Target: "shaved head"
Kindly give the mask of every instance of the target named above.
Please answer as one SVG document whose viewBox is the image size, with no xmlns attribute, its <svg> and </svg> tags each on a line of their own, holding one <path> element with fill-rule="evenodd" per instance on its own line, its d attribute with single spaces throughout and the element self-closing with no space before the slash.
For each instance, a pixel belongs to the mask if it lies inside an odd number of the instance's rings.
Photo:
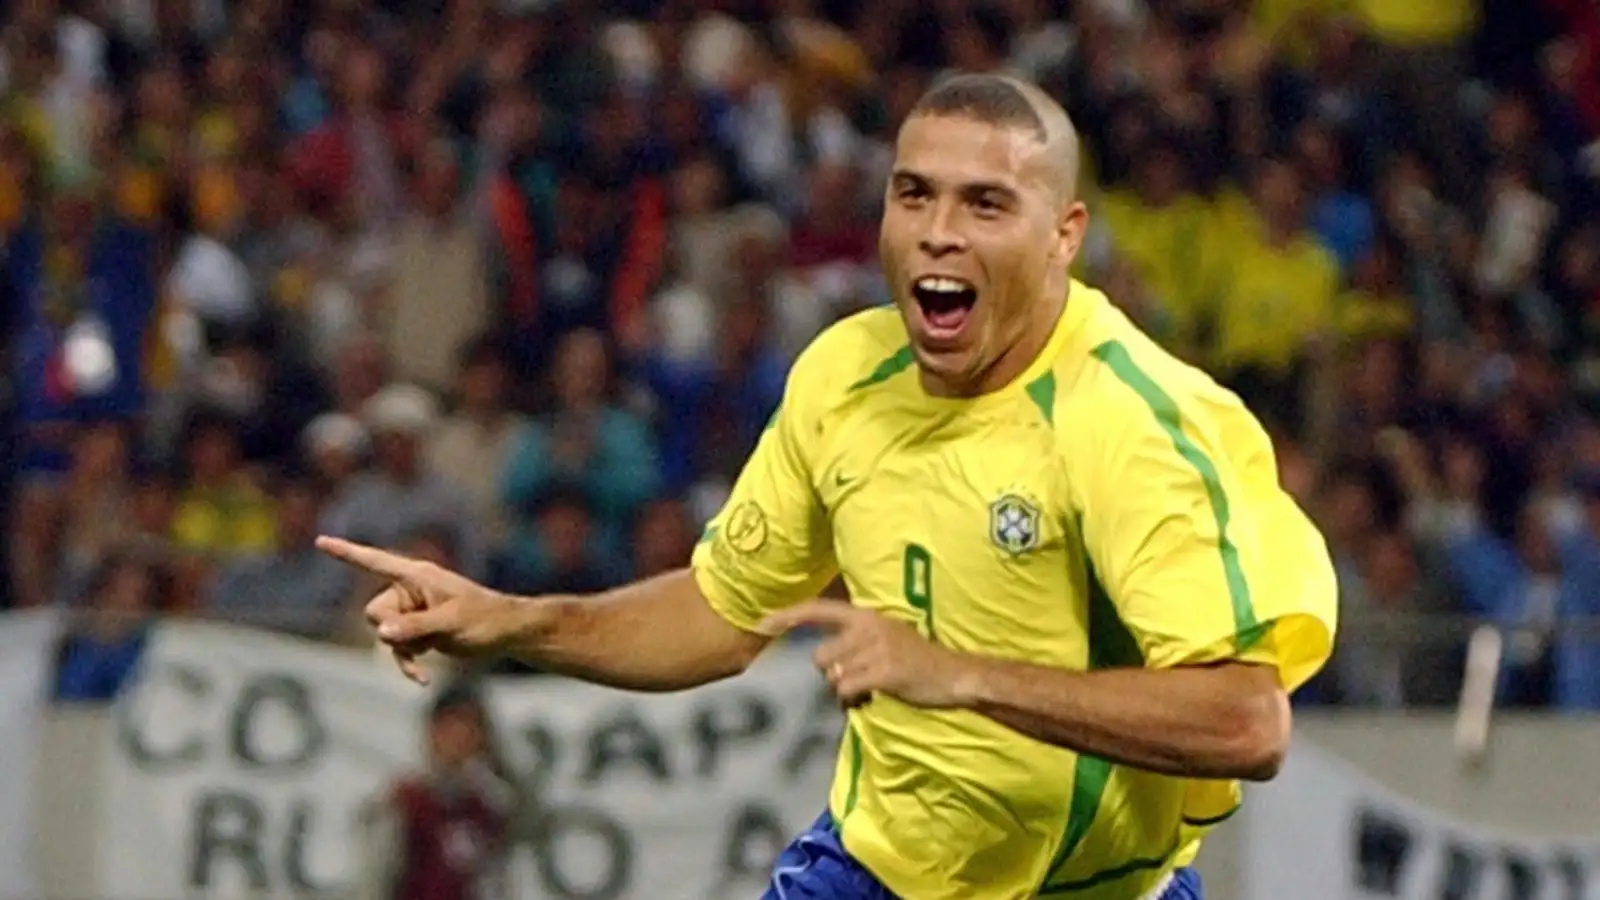
<svg viewBox="0 0 1600 900">
<path fill-rule="evenodd" d="M 939 81 L 922 96 L 911 111 L 911 116 L 959 116 L 990 124 L 1026 129 L 1035 136 L 1050 167 L 1054 187 L 1061 199 L 1068 202 L 1075 199 L 1080 161 L 1079 139 L 1075 128 L 1064 108 L 1036 85 L 1015 77 L 991 74 L 958 74 Z"/>
<path fill-rule="evenodd" d="M 1067 299 L 1070 268 L 1087 230 L 1088 212 L 1076 198 L 1079 160 L 1078 137 L 1064 110 L 1034 84 L 999 75 L 958 75 L 939 81 L 912 109 L 897 135 L 894 165 L 887 182 L 879 251 L 926 390 L 936 395 L 973 396 L 1004 386 L 1042 352 Z"/>
</svg>

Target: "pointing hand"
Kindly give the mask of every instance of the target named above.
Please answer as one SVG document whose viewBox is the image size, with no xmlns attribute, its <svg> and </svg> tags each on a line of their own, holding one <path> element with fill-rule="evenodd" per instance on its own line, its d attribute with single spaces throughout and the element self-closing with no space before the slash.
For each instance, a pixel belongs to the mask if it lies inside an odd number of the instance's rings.
<svg viewBox="0 0 1600 900">
<path fill-rule="evenodd" d="M 815 651 L 814 662 L 845 706 L 857 706 L 869 700 L 873 693 L 884 693 L 916 707 L 949 708 L 958 704 L 957 684 L 963 674 L 966 657 L 926 639 L 909 625 L 870 610 L 830 600 L 812 600 L 769 616 L 758 629 L 773 637 L 799 627 L 820 627 L 828 636 Z"/>
<path fill-rule="evenodd" d="M 427 684 L 427 677 L 416 658 L 431 649 L 456 657 L 472 658 L 493 655 L 501 648 L 516 601 L 441 566 L 337 538 L 323 536 L 317 539 L 317 547 L 331 556 L 385 580 L 386 585 L 365 608 L 365 616 L 383 642 L 391 647 L 402 673 L 418 684 Z"/>
</svg>

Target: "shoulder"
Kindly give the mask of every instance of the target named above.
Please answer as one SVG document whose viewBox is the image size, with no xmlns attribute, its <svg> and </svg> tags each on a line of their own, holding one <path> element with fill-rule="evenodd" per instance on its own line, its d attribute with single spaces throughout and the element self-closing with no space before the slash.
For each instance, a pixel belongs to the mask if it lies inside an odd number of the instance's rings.
<svg viewBox="0 0 1600 900">
<path fill-rule="evenodd" d="M 1202 371 L 1166 351 L 1108 304 L 1091 325 L 1085 344 L 1087 357 L 1064 399 L 1064 420 L 1084 423 L 1084 428 L 1063 442 L 1064 454 L 1080 464 L 1098 468 L 1127 465 L 1146 455 L 1136 451 L 1140 445 L 1167 454 L 1193 455 L 1195 447 L 1221 446 L 1234 433 L 1260 431 L 1259 425 L 1237 397 Z"/>
<path fill-rule="evenodd" d="M 902 319 L 892 307 L 879 307 L 851 315 L 826 328 L 800 353 L 790 370 L 784 403 L 797 405 L 817 414 L 830 407 L 862 385 L 884 380 L 910 367 L 913 361 Z"/>
</svg>

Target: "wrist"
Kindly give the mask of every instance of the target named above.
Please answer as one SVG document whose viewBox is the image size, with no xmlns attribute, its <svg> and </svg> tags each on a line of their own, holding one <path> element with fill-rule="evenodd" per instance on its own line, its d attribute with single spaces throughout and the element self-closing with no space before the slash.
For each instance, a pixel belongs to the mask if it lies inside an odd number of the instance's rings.
<svg viewBox="0 0 1600 900">
<path fill-rule="evenodd" d="M 956 661 L 950 685 L 953 703 L 956 708 L 979 711 L 991 703 L 993 695 L 993 672 L 988 660 L 981 657 L 964 654 L 955 654 Z"/>
<path fill-rule="evenodd" d="M 494 602 L 500 610 L 496 652 L 506 655 L 520 655 L 543 644 L 554 630 L 559 613 L 559 602 L 557 598 L 545 597 L 528 597 L 496 592 Z"/>
</svg>

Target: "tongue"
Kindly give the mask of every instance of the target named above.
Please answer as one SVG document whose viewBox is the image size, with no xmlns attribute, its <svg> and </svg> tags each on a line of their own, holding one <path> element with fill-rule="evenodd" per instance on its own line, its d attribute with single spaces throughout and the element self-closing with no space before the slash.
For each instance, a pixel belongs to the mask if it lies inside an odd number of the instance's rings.
<svg viewBox="0 0 1600 900">
<path fill-rule="evenodd" d="M 957 330 L 963 325 L 970 311 L 969 307 L 960 306 L 943 310 L 925 310 L 924 315 L 929 324 L 940 330 Z"/>
</svg>

